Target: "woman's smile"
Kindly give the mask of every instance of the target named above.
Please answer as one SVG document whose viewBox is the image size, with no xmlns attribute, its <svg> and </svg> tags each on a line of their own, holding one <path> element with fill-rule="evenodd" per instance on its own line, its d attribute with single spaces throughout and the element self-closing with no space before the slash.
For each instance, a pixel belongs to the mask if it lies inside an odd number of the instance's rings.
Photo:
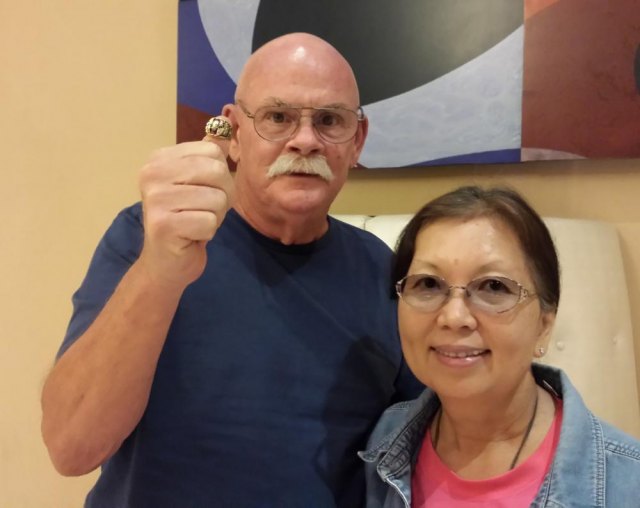
<svg viewBox="0 0 640 508">
<path fill-rule="evenodd" d="M 444 345 L 443 346 L 431 347 L 429 351 L 433 351 L 440 362 L 446 366 L 455 367 L 465 367 L 473 365 L 481 361 L 483 356 L 490 354 L 490 350 L 482 348 L 478 348 L 462 346 Z"/>
</svg>

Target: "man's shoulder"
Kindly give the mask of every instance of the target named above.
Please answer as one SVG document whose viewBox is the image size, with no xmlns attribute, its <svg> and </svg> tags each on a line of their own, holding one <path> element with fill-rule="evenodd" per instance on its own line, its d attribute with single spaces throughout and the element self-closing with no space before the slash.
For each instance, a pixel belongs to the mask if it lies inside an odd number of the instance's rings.
<svg viewBox="0 0 640 508">
<path fill-rule="evenodd" d="M 143 211 L 141 202 L 136 202 L 122 209 L 117 215 L 114 221 L 122 220 L 131 221 L 138 224 L 142 225 L 143 217 Z"/>
<path fill-rule="evenodd" d="M 343 221 L 337 218 L 329 216 L 330 227 L 344 236 L 346 240 L 356 242 L 363 247 L 371 250 L 374 252 L 389 256 L 392 252 L 390 247 L 381 239 L 376 235 L 357 226 Z"/>
<path fill-rule="evenodd" d="M 143 223 L 143 211 L 141 202 L 137 202 L 123 208 L 113 216 L 112 221 L 108 229 L 108 231 L 132 229 L 141 230 Z"/>
<path fill-rule="evenodd" d="M 104 234 L 96 250 L 96 255 L 103 253 L 116 253 L 132 262 L 136 259 L 139 254 L 142 247 L 144 231 L 143 226 L 142 205 L 138 202 L 124 208 L 114 218 Z"/>
</svg>

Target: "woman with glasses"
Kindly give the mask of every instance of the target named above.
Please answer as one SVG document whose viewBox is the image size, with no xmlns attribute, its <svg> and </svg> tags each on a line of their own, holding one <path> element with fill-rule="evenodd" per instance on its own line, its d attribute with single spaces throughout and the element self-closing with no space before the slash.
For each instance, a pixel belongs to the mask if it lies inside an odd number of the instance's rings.
<svg viewBox="0 0 640 508">
<path fill-rule="evenodd" d="M 418 399 L 390 407 L 380 419 L 361 458 L 367 463 L 367 507 L 454 507 L 597 506 L 621 507 L 640 506 L 640 442 L 596 418 L 587 408 L 566 375 L 558 369 L 531 362 L 545 355 L 558 306 L 560 291 L 559 266 L 553 242 L 543 221 L 515 191 L 464 186 L 425 205 L 408 224 L 399 238 L 394 268 L 395 290 L 399 296 L 398 315 L 403 352 L 413 373 L 428 387 Z"/>
</svg>

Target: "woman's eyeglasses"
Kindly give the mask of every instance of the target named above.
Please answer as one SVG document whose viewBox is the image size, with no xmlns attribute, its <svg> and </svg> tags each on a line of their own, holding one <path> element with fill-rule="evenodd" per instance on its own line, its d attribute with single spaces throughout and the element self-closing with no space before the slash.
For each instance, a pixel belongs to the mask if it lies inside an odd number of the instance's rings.
<svg viewBox="0 0 640 508">
<path fill-rule="evenodd" d="M 449 299 L 453 290 L 458 289 L 464 291 L 464 297 L 469 305 L 479 310 L 496 314 L 505 312 L 512 309 L 525 299 L 536 295 L 525 288 L 519 283 L 506 277 L 490 276 L 474 279 L 464 286 L 451 285 L 445 280 L 437 276 L 426 274 L 414 274 L 405 277 L 396 283 L 396 292 L 403 301 L 415 309 L 426 312 L 436 311 L 444 305 Z"/>
</svg>

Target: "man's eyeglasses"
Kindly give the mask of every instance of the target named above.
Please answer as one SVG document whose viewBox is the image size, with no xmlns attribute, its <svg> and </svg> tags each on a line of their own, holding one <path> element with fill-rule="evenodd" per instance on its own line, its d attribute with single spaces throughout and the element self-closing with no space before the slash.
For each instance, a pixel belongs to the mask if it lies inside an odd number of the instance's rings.
<svg viewBox="0 0 640 508">
<path fill-rule="evenodd" d="M 426 274 L 414 274 L 405 277 L 396 283 L 396 292 L 404 302 L 418 310 L 426 312 L 436 311 L 440 308 L 449 300 L 452 290 L 457 289 L 463 290 L 465 299 L 469 305 L 479 310 L 491 313 L 503 313 L 512 309 L 525 299 L 536 295 L 525 288 L 519 283 L 506 277 L 491 276 L 479 278 L 471 281 L 465 286 L 449 285 L 447 281 L 437 276 Z"/>
<path fill-rule="evenodd" d="M 355 111 L 346 108 L 338 107 L 317 108 L 311 107 L 268 106 L 257 109 L 253 114 L 246 110 L 242 104 L 238 104 L 247 117 L 253 119 L 254 127 L 258 135 L 269 141 L 280 141 L 288 139 L 296 133 L 299 127 L 302 116 L 310 116 L 315 132 L 324 140 L 331 143 L 343 143 L 352 139 L 356 134 L 359 122 L 364 121 L 364 112 L 360 106 Z M 303 111 L 311 111 L 310 115 L 303 115 Z"/>
</svg>

